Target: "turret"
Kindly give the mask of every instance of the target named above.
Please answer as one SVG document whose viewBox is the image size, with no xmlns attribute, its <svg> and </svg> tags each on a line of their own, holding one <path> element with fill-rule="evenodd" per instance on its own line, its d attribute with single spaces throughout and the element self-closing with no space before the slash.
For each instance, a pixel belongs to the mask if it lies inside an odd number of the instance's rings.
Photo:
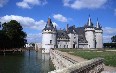
<svg viewBox="0 0 116 73">
<path fill-rule="evenodd" d="M 42 53 L 49 53 L 50 49 L 52 48 L 56 48 L 56 27 L 54 27 L 50 18 L 49 17 L 47 23 L 45 27 L 42 31 L 42 49 L 43 47 Z"/>
<path fill-rule="evenodd" d="M 97 23 L 95 29 L 95 37 L 96 35 L 95 40 L 96 48 L 103 48 L 103 32 L 102 28 L 99 23 L 98 19 L 97 18 Z"/>
<path fill-rule="evenodd" d="M 90 15 L 89 16 L 88 21 L 85 27 L 85 36 L 88 43 L 88 48 L 95 48 L 95 30 L 93 26 L 93 24 L 91 20 Z"/>
</svg>

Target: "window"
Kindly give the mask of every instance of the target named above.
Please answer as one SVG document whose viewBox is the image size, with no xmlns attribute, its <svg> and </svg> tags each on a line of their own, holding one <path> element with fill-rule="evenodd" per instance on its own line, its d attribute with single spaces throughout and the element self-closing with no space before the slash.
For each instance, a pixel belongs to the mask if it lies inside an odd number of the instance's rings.
<svg viewBox="0 0 116 73">
<path fill-rule="evenodd" d="M 50 40 L 50 44 L 52 44 L 52 40 Z"/>
<path fill-rule="evenodd" d="M 65 44 L 64 47 L 65 49 Z"/>
</svg>

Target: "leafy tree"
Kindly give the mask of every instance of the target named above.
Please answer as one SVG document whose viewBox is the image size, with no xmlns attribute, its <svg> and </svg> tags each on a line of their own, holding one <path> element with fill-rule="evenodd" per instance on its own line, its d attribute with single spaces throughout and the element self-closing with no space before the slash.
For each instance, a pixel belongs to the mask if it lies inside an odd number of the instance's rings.
<svg viewBox="0 0 116 73">
<path fill-rule="evenodd" d="M 8 43 L 9 38 L 8 40 L 8 38 L 2 30 L 0 30 L 0 49 L 4 49 L 8 47 L 8 44 L 7 46 Z"/>
<path fill-rule="evenodd" d="M 29 43 L 34 47 L 35 47 L 35 43 Z"/>
<path fill-rule="evenodd" d="M 1 27 L 1 21 L 0 23 L 0 29 Z"/>
<path fill-rule="evenodd" d="M 11 20 L 10 22 L 6 23 L 5 23 L 1 26 L 3 27 L 2 30 L 8 39 L 8 41 L 6 41 L 8 44 L 7 49 L 15 48 L 19 48 L 24 47 L 24 46 L 26 43 L 27 42 L 26 37 L 27 36 L 25 32 L 23 32 L 23 29 L 21 25 L 20 26 L 20 22 L 19 24 L 16 20 Z M 5 40 L 5 39 L 4 38 L 4 40 Z"/>
<path fill-rule="evenodd" d="M 116 48 L 116 43 L 105 43 L 103 44 L 104 48 Z"/>
<path fill-rule="evenodd" d="M 116 42 L 116 35 L 114 36 L 112 36 L 111 40 L 113 41 L 111 42 Z"/>
</svg>

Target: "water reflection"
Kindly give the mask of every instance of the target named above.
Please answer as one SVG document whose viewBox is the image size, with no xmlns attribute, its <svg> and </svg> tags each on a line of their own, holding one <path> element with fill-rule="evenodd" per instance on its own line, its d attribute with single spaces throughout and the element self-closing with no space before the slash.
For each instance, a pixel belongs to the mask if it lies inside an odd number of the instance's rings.
<svg viewBox="0 0 116 73">
<path fill-rule="evenodd" d="M 49 62 L 50 62 L 49 58 L 49 54 L 42 54 L 42 68 L 41 66 L 42 73 L 45 73 L 49 71 L 50 67 L 49 64 L 50 66 Z"/>
<path fill-rule="evenodd" d="M 7 56 L 0 55 L 0 73 L 47 73 L 47 72 L 52 70 L 50 67 L 50 63 L 49 54 L 42 54 L 39 52 L 34 51 L 30 51 L 30 54 L 29 51 L 27 51 L 22 54 L 14 55 L 15 54 L 11 55 L 5 55 Z"/>
</svg>

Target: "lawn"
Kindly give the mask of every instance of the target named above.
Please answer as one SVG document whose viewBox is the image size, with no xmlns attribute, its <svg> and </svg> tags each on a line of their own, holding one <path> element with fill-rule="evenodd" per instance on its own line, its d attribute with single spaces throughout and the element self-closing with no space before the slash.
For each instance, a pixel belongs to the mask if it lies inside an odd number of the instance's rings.
<svg viewBox="0 0 116 73">
<path fill-rule="evenodd" d="M 115 52 L 107 51 L 99 51 L 87 50 L 83 50 L 69 49 L 59 49 L 64 52 L 68 52 L 68 53 L 73 55 L 82 57 L 89 60 L 90 59 L 98 57 L 100 57 L 104 58 L 105 65 L 109 66 L 113 66 L 116 67 L 116 50 Z"/>
</svg>

